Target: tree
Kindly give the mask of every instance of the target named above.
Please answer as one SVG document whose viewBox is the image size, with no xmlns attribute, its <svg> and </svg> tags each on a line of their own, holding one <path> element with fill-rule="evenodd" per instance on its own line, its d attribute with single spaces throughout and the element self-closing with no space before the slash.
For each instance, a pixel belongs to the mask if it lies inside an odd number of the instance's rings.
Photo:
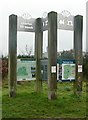
<svg viewBox="0 0 88 120">
<path fill-rule="evenodd" d="M 26 43 L 25 49 L 28 56 L 31 56 L 32 50 L 32 46 L 30 47 L 29 48 L 27 44 Z"/>
<path fill-rule="evenodd" d="M 19 49 L 21 53 L 18 55 L 18 58 L 29 58 L 34 56 L 32 55 L 31 55 L 33 50 L 32 46 L 28 46 L 26 43 L 25 48 L 24 50 Z"/>
<path fill-rule="evenodd" d="M 88 79 L 88 53 L 86 53 L 83 58 L 83 74 L 86 79 Z"/>
<path fill-rule="evenodd" d="M 60 53 L 62 54 L 59 54 L 58 58 L 61 59 L 67 59 L 67 60 L 71 59 L 69 60 L 74 59 L 74 52 L 71 48 L 71 50 L 65 50 L 67 51 L 62 50 L 64 51 Z"/>
</svg>

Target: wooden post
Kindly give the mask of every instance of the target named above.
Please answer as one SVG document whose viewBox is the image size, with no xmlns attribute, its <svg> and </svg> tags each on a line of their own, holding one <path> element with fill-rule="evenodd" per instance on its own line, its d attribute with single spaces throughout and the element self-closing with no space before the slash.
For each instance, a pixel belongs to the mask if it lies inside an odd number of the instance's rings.
<svg viewBox="0 0 88 120">
<path fill-rule="evenodd" d="M 2 66 L 2 61 L 3 61 L 1 56 L 0 61 L 0 120 L 2 120 L 2 72 L 1 74 Z"/>
<path fill-rule="evenodd" d="M 17 16 L 16 15 L 12 15 L 10 16 L 9 17 L 9 72 L 8 70 L 9 74 L 9 96 L 11 97 L 15 97 L 16 95 L 16 88 L 17 74 L 16 75 L 17 69 Z"/>
<path fill-rule="evenodd" d="M 41 73 L 41 63 L 40 59 L 42 58 L 42 53 L 43 39 L 43 35 L 42 26 L 42 22 L 41 18 L 37 18 L 36 20 L 35 29 L 35 51 L 36 65 L 36 92 L 41 92 L 42 88 L 42 84 Z"/>
<path fill-rule="evenodd" d="M 82 78 L 83 80 L 82 76 L 83 76 L 82 70 L 83 64 L 82 49 L 82 38 L 83 24 L 83 17 L 79 15 L 78 15 L 74 17 L 74 51 L 76 63 L 76 68 L 75 75 L 76 73 L 75 78 L 76 76 L 74 85 L 75 89 L 74 87 L 74 93 L 78 95 L 80 95 L 82 91 Z"/>
<path fill-rule="evenodd" d="M 86 3 L 86 65 L 88 65 L 88 0 Z M 88 69 L 86 72 L 86 106 L 88 106 Z M 88 107 L 86 107 L 86 116 L 88 116 Z"/>
<path fill-rule="evenodd" d="M 86 52 L 88 56 L 88 0 L 86 3 Z"/>
<path fill-rule="evenodd" d="M 49 88 L 48 95 L 48 99 L 55 99 L 56 97 L 57 82 L 57 13 L 55 12 L 50 12 L 48 15 L 48 90 Z"/>
</svg>

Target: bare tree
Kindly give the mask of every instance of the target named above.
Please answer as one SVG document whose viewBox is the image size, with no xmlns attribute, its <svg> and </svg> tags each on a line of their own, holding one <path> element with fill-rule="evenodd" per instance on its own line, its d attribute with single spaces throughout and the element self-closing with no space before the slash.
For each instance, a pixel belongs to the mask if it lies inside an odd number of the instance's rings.
<svg viewBox="0 0 88 120">
<path fill-rule="evenodd" d="M 32 46 L 29 47 L 26 43 L 25 49 L 28 56 L 30 56 L 32 52 Z"/>
<path fill-rule="evenodd" d="M 31 56 L 33 50 L 32 46 L 33 45 L 29 46 L 26 44 L 24 49 L 20 48 L 21 47 L 18 48 L 21 53 L 21 54 L 25 56 L 26 55 Z"/>
</svg>

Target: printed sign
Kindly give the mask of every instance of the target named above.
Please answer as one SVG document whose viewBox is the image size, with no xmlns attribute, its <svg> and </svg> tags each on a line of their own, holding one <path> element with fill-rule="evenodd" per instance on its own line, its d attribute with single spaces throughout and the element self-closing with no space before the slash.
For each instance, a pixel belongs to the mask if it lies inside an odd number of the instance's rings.
<svg viewBox="0 0 88 120">
<path fill-rule="evenodd" d="M 62 80 L 70 80 L 75 79 L 75 64 L 62 64 Z"/>
<path fill-rule="evenodd" d="M 59 70 L 59 80 L 75 80 L 75 61 L 73 60 L 63 60 L 60 65 Z"/>
<path fill-rule="evenodd" d="M 74 29 L 74 16 L 70 14 L 70 12 L 66 10 L 62 11 L 62 12 L 58 14 L 57 19 L 57 29 L 68 30 L 73 31 Z M 35 21 L 36 19 L 35 18 L 31 18 L 30 15 L 28 15 L 24 14 L 24 16 L 20 16 L 18 17 L 17 26 L 17 30 L 20 31 L 31 32 L 35 32 Z M 44 31 L 48 30 L 48 17 L 46 14 L 46 17 L 42 18 L 42 31 Z"/>
<path fill-rule="evenodd" d="M 74 16 L 71 15 L 67 16 L 67 17 L 62 14 L 58 14 L 58 29 L 67 30 L 73 31 L 74 27 L 73 28 L 74 24 Z"/>
<path fill-rule="evenodd" d="M 59 64 L 57 64 L 57 80 L 59 80 Z"/>
<path fill-rule="evenodd" d="M 82 72 L 82 65 L 78 65 L 78 72 Z"/>
<path fill-rule="evenodd" d="M 17 64 L 17 81 L 28 80 L 35 80 L 35 68 L 36 64 L 35 61 L 19 61 L 18 59 Z"/>
<path fill-rule="evenodd" d="M 28 19 L 24 19 L 24 18 L 20 16 L 19 15 L 18 20 L 17 24 L 18 22 L 17 29 L 19 31 L 31 32 L 35 32 L 35 19 L 33 18 Z"/>
<path fill-rule="evenodd" d="M 70 12 L 66 10 L 62 11 L 62 12 L 58 14 L 57 19 L 57 29 L 68 30 L 73 31 L 74 29 L 74 16 L 70 14 Z M 48 17 L 44 18 L 42 18 L 43 26 L 43 31 L 48 30 Z"/>
<path fill-rule="evenodd" d="M 51 69 L 51 73 L 56 73 L 56 66 L 52 66 Z"/>
</svg>

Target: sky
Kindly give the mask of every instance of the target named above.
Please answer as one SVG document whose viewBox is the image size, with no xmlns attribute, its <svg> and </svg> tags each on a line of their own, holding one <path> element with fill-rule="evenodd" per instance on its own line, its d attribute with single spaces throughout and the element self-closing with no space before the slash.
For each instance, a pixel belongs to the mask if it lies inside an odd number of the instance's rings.
<svg viewBox="0 0 88 120">
<path fill-rule="evenodd" d="M 71 14 L 75 16 L 76 15 L 83 15 L 83 51 L 87 50 L 86 49 L 86 4 L 87 0 L 1 0 L 0 3 L 0 21 L 1 19 L 0 26 L 0 55 L 2 54 L 7 55 L 8 53 L 8 37 L 9 15 L 14 14 L 20 16 L 21 16 L 25 13 L 29 13 L 33 19 L 34 18 L 43 17 L 43 13 L 45 12 L 49 13 L 50 11 L 54 11 L 58 13 L 60 13 L 64 10 L 68 10 Z M 32 54 L 34 51 L 34 45 L 35 35 L 34 33 L 18 32 L 17 33 L 17 50 L 19 55 L 19 53 L 21 54 L 25 53 L 25 46 L 27 45 L 29 49 L 32 48 Z M 57 50 L 59 51 L 64 49 L 64 50 L 68 49 L 72 49 L 73 47 L 73 32 L 70 31 L 58 30 L 58 46 Z M 48 33 L 46 30 L 43 35 L 43 52 L 46 52 L 47 50 L 48 37 Z"/>
</svg>

